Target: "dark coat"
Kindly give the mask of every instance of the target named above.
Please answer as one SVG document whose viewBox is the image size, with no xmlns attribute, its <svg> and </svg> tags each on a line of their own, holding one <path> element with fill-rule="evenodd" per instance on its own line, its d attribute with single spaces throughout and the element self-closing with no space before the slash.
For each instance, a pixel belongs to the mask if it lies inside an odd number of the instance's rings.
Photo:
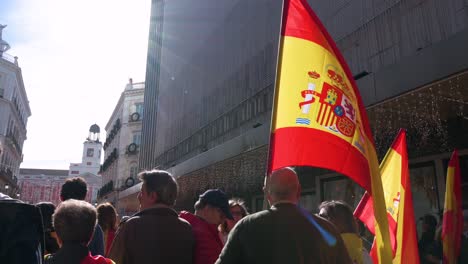
<svg viewBox="0 0 468 264">
<path fill-rule="evenodd" d="M 89 249 L 92 255 L 99 255 L 103 256 L 105 255 L 104 242 L 104 238 L 102 229 L 100 225 L 98 224 L 96 224 L 94 231 L 93 236 L 89 245 Z"/>
<path fill-rule="evenodd" d="M 343 264 L 352 263 L 341 237 L 331 223 L 324 219 L 307 213 L 298 208 L 296 205 L 288 203 L 282 203 L 274 206 L 268 210 L 262 211 L 248 216 L 242 219 L 234 228 L 229 235 L 228 240 L 216 264 L 238 264 L 251 263 L 259 264 L 263 263 L 268 264 L 277 264 L 338 263 Z M 335 243 L 331 245 L 326 242 L 323 233 L 327 233 L 327 237 L 335 241 Z"/>
<path fill-rule="evenodd" d="M 25 263 L 32 264 L 41 263 L 44 246 L 44 236 L 42 224 L 42 219 L 40 211 L 36 206 L 24 203 L 18 200 L 12 199 L 4 199 L 0 201 L 0 263 L 21 264 Z"/>
<path fill-rule="evenodd" d="M 129 264 L 133 263 L 138 264 L 155 263 L 188 264 L 192 263 L 194 240 L 190 224 L 184 220 L 179 218 L 177 214 L 173 209 L 166 207 L 157 207 L 146 209 L 137 213 L 120 226 L 116 234 L 108 257 L 113 260 L 118 264 Z"/>
</svg>

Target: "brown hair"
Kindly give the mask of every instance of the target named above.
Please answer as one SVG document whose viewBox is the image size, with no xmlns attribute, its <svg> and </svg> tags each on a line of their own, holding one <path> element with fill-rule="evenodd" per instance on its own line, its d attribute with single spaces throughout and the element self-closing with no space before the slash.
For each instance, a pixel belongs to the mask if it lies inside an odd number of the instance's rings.
<svg viewBox="0 0 468 264">
<path fill-rule="evenodd" d="M 60 195 L 63 201 L 70 199 L 84 200 L 87 194 L 87 186 L 86 182 L 83 178 L 79 177 L 74 177 L 76 178 L 71 178 L 66 180 L 64 184 L 62 186 Z"/>
<path fill-rule="evenodd" d="M 327 219 L 334 224 L 340 233 L 353 233 L 358 234 L 358 228 L 357 223 L 353 215 L 353 211 L 350 206 L 343 201 L 338 201 L 332 200 L 330 201 L 326 201 L 322 202 L 319 206 L 319 216 Z"/>
<path fill-rule="evenodd" d="M 146 187 L 146 193 L 156 192 L 158 198 L 156 203 L 161 203 L 170 206 L 174 206 L 177 197 L 178 191 L 178 186 L 176 181 L 174 178 L 169 172 L 161 170 L 153 170 L 149 171 L 145 171 L 138 174 L 138 177 L 142 180 Z"/>
<path fill-rule="evenodd" d="M 246 206 L 245 205 L 245 201 L 239 198 L 233 198 L 229 200 L 229 207 L 230 209 L 236 207 L 236 206 L 240 208 L 242 212 L 242 218 L 248 215 L 249 213 Z M 229 233 L 229 231 L 227 225 L 227 221 L 225 220 L 219 227 L 219 231 L 225 234 Z"/>
<path fill-rule="evenodd" d="M 245 201 L 239 198 L 233 198 L 229 200 L 229 208 L 232 208 L 238 206 L 240 208 L 241 208 L 242 213 L 242 217 L 244 217 L 248 215 L 249 214 L 246 206 L 245 205 Z"/>
<path fill-rule="evenodd" d="M 100 204 L 97 208 L 98 218 L 98 224 L 102 227 L 103 231 L 112 230 L 116 231 L 117 219 L 117 215 L 116 210 L 111 203 L 104 203 Z"/>
</svg>

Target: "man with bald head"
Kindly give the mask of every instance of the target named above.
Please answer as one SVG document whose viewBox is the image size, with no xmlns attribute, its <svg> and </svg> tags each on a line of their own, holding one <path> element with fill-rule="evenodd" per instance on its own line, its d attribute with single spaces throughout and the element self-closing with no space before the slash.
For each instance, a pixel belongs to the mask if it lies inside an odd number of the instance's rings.
<svg viewBox="0 0 468 264">
<path fill-rule="evenodd" d="M 298 206 L 301 191 L 301 187 L 296 173 L 290 168 L 283 168 L 274 172 L 265 179 L 264 191 L 271 208 L 248 216 L 239 221 L 230 234 L 227 242 L 216 264 L 252 263 L 282 264 L 287 263 L 293 264 L 320 263 L 352 263 L 342 240 L 340 236 L 332 224 L 326 220 L 314 215 L 309 214 Z"/>
</svg>

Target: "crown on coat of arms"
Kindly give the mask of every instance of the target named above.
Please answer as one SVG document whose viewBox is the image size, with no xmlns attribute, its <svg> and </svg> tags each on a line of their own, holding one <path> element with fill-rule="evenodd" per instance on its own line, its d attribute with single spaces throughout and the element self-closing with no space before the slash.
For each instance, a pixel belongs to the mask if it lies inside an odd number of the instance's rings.
<svg viewBox="0 0 468 264">
<path fill-rule="evenodd" d="M 308 73 L 309 77 L 313 78 L 314 79 L 318 79 L 320 76 L 320 74 L 315 71 L 309 71 Z"/>
</svg>

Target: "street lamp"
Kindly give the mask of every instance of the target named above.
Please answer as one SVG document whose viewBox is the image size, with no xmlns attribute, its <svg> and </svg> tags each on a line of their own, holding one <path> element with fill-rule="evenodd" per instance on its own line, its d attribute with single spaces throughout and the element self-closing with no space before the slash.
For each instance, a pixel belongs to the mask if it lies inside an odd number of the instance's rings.
<svg viewBox="0 0 468 264">
<path fill-rule="evenodd" d="M 8 190 L 9 188 L 9 184 L 5 184 L 5 190 Z"/>
</svg>

